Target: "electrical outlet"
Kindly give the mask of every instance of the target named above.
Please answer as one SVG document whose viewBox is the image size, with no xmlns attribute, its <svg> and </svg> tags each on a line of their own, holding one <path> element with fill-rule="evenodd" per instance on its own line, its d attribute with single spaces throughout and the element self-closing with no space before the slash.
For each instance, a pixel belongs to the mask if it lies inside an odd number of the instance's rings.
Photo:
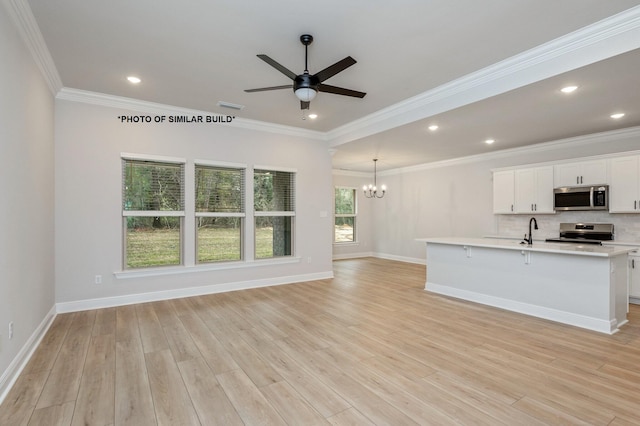
<svg viewBox="0 0 640 426">
<path fill-rule="evenodd" d="M 101 284 L 102 282 L 102 276 L 100 275 L 96 275 L 94 279 L 95 284 Z"/>
<path fill-rule="evenodd" d="M 10 341 L 13 337 L 14 329 L 13 325 L 13 321 L 9 322 L 9 335 L 8 337 Z"/>
</svg>

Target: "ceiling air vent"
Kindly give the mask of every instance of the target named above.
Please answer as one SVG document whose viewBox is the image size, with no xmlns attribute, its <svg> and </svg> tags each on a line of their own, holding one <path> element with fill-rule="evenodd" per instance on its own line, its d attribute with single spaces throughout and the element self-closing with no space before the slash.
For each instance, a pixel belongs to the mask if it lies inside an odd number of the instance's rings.
<svg viewBox="0 0 640 426">
<path fill-rule="evenodd" d="M 218 101 L 217 104 L 220 107 L 232 109 L 237 110 L 241 110 L 246 106 L 223 101 Z"/>
</svg>

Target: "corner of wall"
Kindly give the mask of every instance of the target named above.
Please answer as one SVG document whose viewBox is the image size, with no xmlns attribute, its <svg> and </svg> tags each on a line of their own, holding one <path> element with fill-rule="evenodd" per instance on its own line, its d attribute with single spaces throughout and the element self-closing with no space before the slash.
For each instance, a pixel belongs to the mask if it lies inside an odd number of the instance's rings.
<svg viewBox="0 0 640 426">
<path fill-rule="evenodd" d="M 15 382 L 22 371 L 29 361 L 45 335 L 51 326 L 56 316 L 56 307 L 53 306 L 39 325 L 34 331 L 30 337 L 0 377 L 0 405 L 4 401 Z"/>
</svg>

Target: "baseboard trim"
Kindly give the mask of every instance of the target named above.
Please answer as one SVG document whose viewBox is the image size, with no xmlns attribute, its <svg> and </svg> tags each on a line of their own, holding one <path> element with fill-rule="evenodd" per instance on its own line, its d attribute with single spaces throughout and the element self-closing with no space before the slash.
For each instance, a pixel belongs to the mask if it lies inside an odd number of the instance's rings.
<svg viewBox="0 0 640 426">
<path fill-rule="evenodd" d="M 403 262 L 417 264 L 426 265 L 425 259 L 407 257 L 388 254 L 372 252 L 362 252 L 358 253 L 353 253 L 333 255 L 333 260 L 342 260 L 363 258 L 367 257 L 371 257 L 383 259 Z"/>
<path fill-rule="evenodd" d="M 400 256 L 382 253 L 377 253 L 376 252 L 375 257 L 383 259 L 398 261 L 408 263 L 426 265 L 426 261 L 425 259 Z"/>
<path fill-rule="evenodd" d="M 606 320 L 558 310 L 551 308 L 515 301 L 456 288 L 427 281 L 425 286 L 425 290 L 431 292 L 452 297 L 499 308 L 536 317 L 583 328 L 607 334 L 613 334 L 617 332 L 619 327 L 625 323 L 619 324 L 614 320 Z"/>
<path fill-rule="evenodd" d="M 360 252 L 358 253 L 334 254 L 332 258 L 334 260 L 340 260 L 353 259 L 369 257 L 375 257 L 374 253 L 372 252 Z"/>
<path fill-rule="evenodd" d="M 57 313 L 64 313 L 129 305 L 134 304 L 188 297 L 242 290 L 264 287 L 327 279 L 333 278 L 333 270 L 316 273 L 256 280 L 227 283 L 177 289 L 119 296 L 64 302 L 60 302 L 56 304 L 56 309 Z"/>
<path fill-rule="evenodd" d="M 30 359 L 56 317 L 56 308 L 54 305 L 42 321 L 38 326 L 12 361 L 0 377 L 0 405 L 2 403 L 15 383 L 20 374 Z"/>
</svg>

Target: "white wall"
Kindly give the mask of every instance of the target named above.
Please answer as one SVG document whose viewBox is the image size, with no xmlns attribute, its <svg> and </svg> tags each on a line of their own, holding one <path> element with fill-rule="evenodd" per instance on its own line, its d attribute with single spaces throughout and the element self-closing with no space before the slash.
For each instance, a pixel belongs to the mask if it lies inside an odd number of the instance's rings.
<svg viewBox="0 0 640 426">
<path fill-rule="evenodd" d="M 493 215 L 492 210 L 492 176 L 491 169 L 636 150 L 640 149 L 640 129 L 635 129 L 554 142 L 527 149 L 499 152 L 489 156 L 482 156 L 382 173 L 377 176 L 384 179 L 389 191 L 373 214 L 372 228 L 375 234 L 374 249 L 378 256 L 424 262 L 426 255 L 424 243 L 414 242 L 415 238 L 451 236 L 481 237 L 487 235 L 520 236 L 527 232 L 530 215 Z M 640 215 L 591 212 L 563 212 L 552 215 L 535 215 L 541 228 L 533 237 L 557 236 L 560 222 L 587 221 L 615 223 L 616 231 L 616 240 L 640 242 Z"/>
<path fill-rule="evenodd" d="M 55 160 L 56 212 L 56 300 L 63 311 L 136 301 L 133 295 L 160 292 L 173 296 L 188 288 L 225 288 L 230 285 L 247 286 L 300 280 L 317 276 L 331 276 L 332 185 L 330 156 L 325 142 L 234 127 L 225 124 L 149 123 L 123 123 L 117 118 L 121 115 L 142 115 L 134 112 L 88 103 L 57 99 L 56 104 Z M 122 152 L 138 154 L 186 158 L 190 165 L 195 158 L 227 162 L 289 168 L 297 169 L 296 253 L 301 259 L 296 263 L 247 267 L 148 277 L 119 279 L 113 274 L 122 270 L 121 156 Z M 193 249 L 193 234 L 187 233 L 185 252 Z M 71 303 L 93 299 L 102 299 L 95 304 Z M 102 275 L 102 285 L 94 284 L 95 275 Z"/>
<path fill-rule="evenodd" d="M 375 251 L 386 257 L 394 256 L 412 261 L 424 260 L 425 256 L 424 243 L 417 243 L 414 238 L 437 236 L 480 236 L 486 233 L 493 225 L 491 194 L 492 188 L 490 168 L 487 161 L 467 164 L 428 169 L 420 171 L 385 175 L 384 177 L 390 190 L 384 200 L 386 205 L 376 211 L 374 222 L 376 233 Z"/>
<path fill-rule="evenodd" d="M 0 6 L 0 118 L 0 167 L 2 174 L 0 181 L 0 364 L 0 400 L 24 355 L 22 351 L 49 315 L 54 305 L 54 189 L 53 130 L 54 106 L 52 94 L 4 8 Z M 14 324 L 14 337 L 9 341 L 8 325 L 11 320 Z"/>
</svg>

